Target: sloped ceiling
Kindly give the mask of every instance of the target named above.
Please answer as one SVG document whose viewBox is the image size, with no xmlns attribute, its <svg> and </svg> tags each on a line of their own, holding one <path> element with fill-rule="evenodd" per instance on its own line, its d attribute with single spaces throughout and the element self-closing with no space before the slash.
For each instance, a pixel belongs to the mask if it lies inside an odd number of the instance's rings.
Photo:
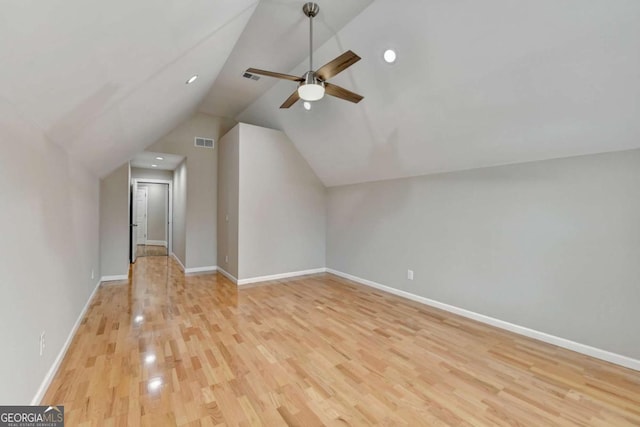
<svg viewBox="0 0 640 427">
<path fill-rule="evenodd" d="M 350 48 L 364 59 L 331 81 L 366 96 L 362 102 L 356 105 L 329 97 L 313 104 L 312 111 L 304 111 L 300 102 L 288 111 L 277 108 L 296 87 L 292 82 L 280 81 L 238 116 L 237 120 L 284 130 L 326 185 L 330 186 L 511 163 L 635 148 L 640 147 L 640 3 L 635 0 L 588 1 L 578 0 L 541 0 L 534 2 L 512 2 L 504 0 L 416 1 L 404 2 L 377 0 L 314 52 L 314 59 L 320 65 Z M 392 46 L 399 55 L 394 65 L 383 63 L 382 52 Z M 290 70 L 281 71 L 299 75 L 306 70 L 306 59 Z"/>
<path fill-rule="evenodd" d="M 2 59 L 0 97 L 12 106 L 22 118 L 41 130 L 49 139 L 65 148 L 98 175 L 103 176 L 166 133 L 194 112 L 208 91 L 257 5 L 256 0 L 113 0 L 107 1 L 65 0 L 23 0 L 2 2 L 3 10 L 0 16 L 0 55 Z M 201 77 L 188 87 L 184 82 L 195 73 Z"/>
</svg>

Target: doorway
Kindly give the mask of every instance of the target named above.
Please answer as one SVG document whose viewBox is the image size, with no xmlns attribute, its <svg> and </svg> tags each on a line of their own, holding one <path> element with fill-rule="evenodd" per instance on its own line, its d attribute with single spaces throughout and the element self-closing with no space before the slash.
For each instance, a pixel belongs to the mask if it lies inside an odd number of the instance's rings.
<svg viewBox="0 0 640 427">
<path fill-rule="evenodd" d="M 136 213 L 135 224 L 137 236 L 137 245 L 146 245 L 147 237 L 147 220 L 148 198 L 148 188 L 145 186 L 139 186 L 137 190 L 135 199 L 136 201 Z"/>
<path fill-rule="evenodd" d="M 130 244 L 130 260 L 133 264 L 138 257 L 155 256 L 167 256 L 171 253 L 172 245 L 172 182 L 167 180 L 147 179 L 134 179 L 131 188 L 131 210 L 130 215 L 131 221 Z"/>
</svg>

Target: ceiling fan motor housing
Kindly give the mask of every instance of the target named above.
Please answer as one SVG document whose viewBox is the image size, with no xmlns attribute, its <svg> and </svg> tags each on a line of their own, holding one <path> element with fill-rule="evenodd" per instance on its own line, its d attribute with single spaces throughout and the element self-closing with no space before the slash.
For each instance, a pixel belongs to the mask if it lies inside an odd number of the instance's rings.
<svg viewBox="0 0 640 427">
<path fill-rule="evenodd" d="M 311 84 L 320 85 L 324 87 L 325 86 L 324 81 L 317 77 L 315 72 L 313 71 L 308 71 L 303 76 L 304 80 L 299 84 L 302 85 L 306 85 Z"/>
</svg>

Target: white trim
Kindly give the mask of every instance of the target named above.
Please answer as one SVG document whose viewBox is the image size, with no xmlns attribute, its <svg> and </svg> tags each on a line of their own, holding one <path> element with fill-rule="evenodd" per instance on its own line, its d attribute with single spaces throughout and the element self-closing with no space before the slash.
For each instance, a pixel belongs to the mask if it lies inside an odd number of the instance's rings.
<svg viewBox="0 0 640 427">
<path fill-rule="evenodd" d="M 102 276 L 100 280 L 100 282 L 119 281 L 124 280 L 128 280 L 128 275 L 112 275 L 108 276 Z"/>
<path fill-rule="evenodd" d="M 173 180 L 156 179 L 138 178 L 133 178 L 132 181 L 134 185 L 134 189 L 137 188 L 138 183 L 164 184 L 168 185 L 168 212 L 167 225 L 165 229 L 166 231 L 167 244 L 168 252 L 172 253 L 173 245 L 173 240 L 172 236 L 173 232 Z M 131 247 L 131 241 L 130 244 Z"/>
<path fill-rule="evenodd" d="M 146 240 L 146 245 L 157 246 L 162 246 L 166 248 L 167 247 L 167 243 L 166 241 L 154 240 Z"/>
<path fill-rule="evenodd" d="M 171 252 L 170 255 L 179 265 L 180 269 L 184 272 L 186 270 L 180 259 L 179 259 L 175 253 Z"/>
<path fill-rule="evenodd" d="M 132 178 L 139 183 L 143 183 L 160 184 L 168 184 L 172 182 L 171 180 L 158 179 L 144 178 Z"/>
<path fill-rule="evenodd" d="M 234 276 L 225 270 L 218 266 L 218 267 L 217 271 L 226 277 L 230 280 L 235 284 L 237 285 L 238 279 Z"/>
<path fill-rule="evenodd" d="M 202 267 L 197 267 L 183 269 L 185 274 L 198 273 L 209 272 L 213 272 L 217 271 L 218 267 L 216 266 L 206 266 Z"/>
<path fill-rule="evenodd" d="M 317 269 L 312 269 L 300 271 L 284 273 L 265 276 L 261 276 L 250 278 L 237 280 L 237 285 L 240 286 L 252 283 L 262 282 L 294 277 L 315 274 L 322 273 L 326 272 L 326 268 L 315 268 Z"/>
<path fill-rule="evenodd" d="M 31 406 L 40 404 L 45 394 L 57 372 L 64 357 L 90 305 L 102 281 L 99 281 L 96 285 L 83 308 L 82 309 L 67 338 L 64 344 L 46 375 L 45 376 L 30 404 Z"/>
<path fill-rule="evenodd" d="M 397 289 L 355 276 L 332 269 L 326 268 L 327 272 L 367 286 L 371 287 L 418 302 L 468 318 L 483 323 L 487 324 L 567 349 L 589 356 L 606 361 L 638 371 L 640 371 L 640 360 L 635 359 L 622 355 L 569 340 L 491 317 L 430 299 Z"/>
<path fill-rule="evenodd" d="M 175 253 L 171 252 L 170 255 L 179 265 L 180 269 L 186 274 L 200 273 L 207 272 L 215 272 L 220 268 L 217 266 L 208 266 L 200 267 L 186 268 L 178 257 Z"/>
</svg>

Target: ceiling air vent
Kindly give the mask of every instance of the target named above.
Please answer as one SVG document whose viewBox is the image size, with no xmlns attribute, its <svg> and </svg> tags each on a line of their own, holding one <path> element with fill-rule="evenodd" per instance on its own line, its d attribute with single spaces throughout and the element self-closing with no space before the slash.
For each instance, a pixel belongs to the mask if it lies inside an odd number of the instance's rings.
<svg viewBox="0 0 640 427">
<path fill-rule="evenodd" d="M 257 75 L 246 72 L 244 72 L 243 75 L 243 77 L 253 80 L 259 80 L 260 77 Z"/>
<path fill-rule="evenodd" d="M 195 146 L 199 147 L 208 148 L 214 148 L 214 140 L 209 138 L 197 137 L 195 137 Z"/>
</svg>

